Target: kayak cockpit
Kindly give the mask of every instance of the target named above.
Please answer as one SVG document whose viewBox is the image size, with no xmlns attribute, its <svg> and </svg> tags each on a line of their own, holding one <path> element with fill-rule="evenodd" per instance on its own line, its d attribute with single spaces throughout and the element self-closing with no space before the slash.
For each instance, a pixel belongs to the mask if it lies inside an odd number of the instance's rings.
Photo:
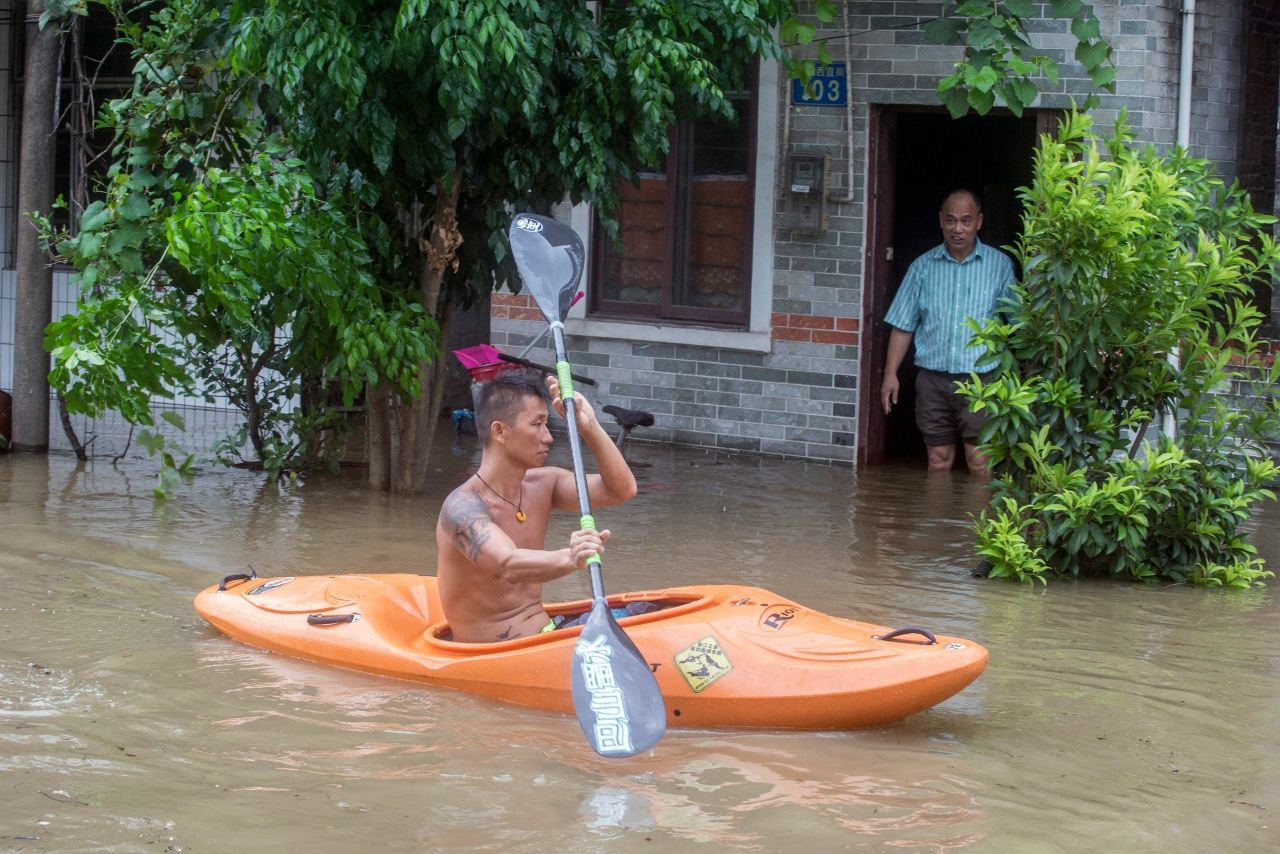
<svg viewBox="0 0 1280 854">
<path fill-rule="evenodd" d="M 620 625 L 626 628 L 640 626 L 714 607 L 718 603 L 717 596 L 681 591 L 630 592 L 606 598 L 610 609 L 619 609 L 640 603 L 649 603 L 656 606 L 654 610 L 629 616 L 615 617 Z M 466 643 L 453 641 L 447 619 L 431 624 L 423 634 L 422 645 L 455 655 L 482 655 L 563 642 L 580 634 L 582 625 L 575 625 L 512 640 L 489 643 Z M 551 604 L 546 607 L 547 613 L 553 620 L 559 617 L 572 619 L 590 612 L 592 600 L 577 600 L 569 602 Z"/>
</svg>

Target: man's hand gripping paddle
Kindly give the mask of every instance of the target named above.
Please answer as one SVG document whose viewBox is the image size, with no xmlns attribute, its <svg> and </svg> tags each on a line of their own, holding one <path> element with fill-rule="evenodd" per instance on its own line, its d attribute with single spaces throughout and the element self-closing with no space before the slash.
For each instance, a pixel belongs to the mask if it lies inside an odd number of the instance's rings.
<svg viewBox="0 0 1280 854">
<path fill-rule="evenodd" d="M 663 735 L 666 725 L 665 703 L 649 664 L 615 620 L 605 599 L 599 554 L 588 560 L 593 606 L 574 649 L 571 679 L 573 702 L 580 725 L 595 751 L 606 757 L 626 757 L 651 749 Z M 572 380 L 564 342 L 563 322 L 574 299 L 584 264 L 583 244 L 574 230 L 556 220 L 533 214 L 516 214 L 508 232 L 515 262 L 526 287 L 551 326 L 560 394 L 564 404 L 580 510 L 580 525 L 583 529 L 596 530 L 589 502 L 574 404 Z"/>
</svg>

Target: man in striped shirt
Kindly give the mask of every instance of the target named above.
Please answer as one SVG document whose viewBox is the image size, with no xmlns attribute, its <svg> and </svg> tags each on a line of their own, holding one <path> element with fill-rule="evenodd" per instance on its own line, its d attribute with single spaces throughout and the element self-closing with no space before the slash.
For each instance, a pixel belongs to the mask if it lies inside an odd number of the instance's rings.
<svg viewBox="0 0 1280 854">
<path fill-rule="evenodd" d="M 898 400 L 899 389 L 898 370 L 913 340 L 916 347 L 915 364 L 921 369 L 916 382 L 916 419 L 926 445 L 930 471 L 946 471 L 953 467 L 957 436 L 962 440 L 970 474 L 987 477 L 987 464 L 976 443 L 985 417 L 969 410 L 967 401 L 955 393 L 955 384 L 974 373 L 985 375 L 996 366 L 981 347 L 970 346 L 972 333 L 965 324 L 967 317 L 982 322 L 994 314 L 1015 276 L 1012 262 L 1002 251 L 985 245 L 976 237 L 983 221 L 980 200 L 971 190 L 954 190 L 944 199 L 938 218 L 945 241 L 913 261 L 885 318 L 892 328 L 881 392 L 883 409 L 887 415 Z"/>
</svg>

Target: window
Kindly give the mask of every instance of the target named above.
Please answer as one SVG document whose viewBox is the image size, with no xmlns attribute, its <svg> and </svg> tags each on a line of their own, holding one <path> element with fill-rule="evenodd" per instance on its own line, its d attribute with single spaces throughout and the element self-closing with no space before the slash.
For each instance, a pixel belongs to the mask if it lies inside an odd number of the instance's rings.
<svg viewBox="0 0 1280 854">
<path fill-rule="evenodd" d="M 105 101 L 130 91 L 133 84 L 132 68 L 134 63 L 129 46 L 116 44 L 116 19 L 110 8 L 99 4 L 91 4 L 86 15 L 70 15 L 68 31 L 63 34 L 55 132 L 54 194 L 61 196 L 71 208 L 75 215 L 62 208 L 54 212 L 53 221 L 58 228 L 67 228 L 91 200 L 102 197 L 96 186 L 109 164 L 109 148 L 115 139 L 113 131 L 96 127 L 96 113 Z M 14 4 L 10 25 L 13 86 L 12 107 L 14 113 L 20 110 L 25 56 L 23 4 Z M 145 21 L 151 12 L 145 4 L 130 2 L 124 5 L 133 17 Z M 9 217 L 10 229 L 16 229 L 19 217 Z M 16 131 L 13 144 L 15 154 L 19 145 Z"/>
<path fill-rule="evenodd" d="M 53 221 L 59 228 L 75 227 L 80 215 L 89 202 L 103 198 L 99 185 L 110 163 L 110 148 L 114 141 L 115 131 L 97 127 L 96 114 L 104 102 L 128 93 L 133 85 L 131 47 L 116 43 L 116 18 L 109 8 L 91 5 L 87 16 L 76 16 L 64 46 L 59 98 L 61 109 L 56 135 L 55 192 L 63 197 L 70 209 L 55 210 Z"/>
<path fill-rule="evenodd" d="M 590 310 L 593 316 L 621 316 L 746 326 L 749 319 L 755 171 L 755 101 L 753 87 L 730 94 L 737 115 L 733 122 L 710 119 L 677 123 L 672 129 L 670 151 L 660 170 L 640 172 L 638 186 L 625 182 L 620 186 L 619 225 L 620 246 L 597 227 L 594 245 L 595 282 Z"/>
</svg>

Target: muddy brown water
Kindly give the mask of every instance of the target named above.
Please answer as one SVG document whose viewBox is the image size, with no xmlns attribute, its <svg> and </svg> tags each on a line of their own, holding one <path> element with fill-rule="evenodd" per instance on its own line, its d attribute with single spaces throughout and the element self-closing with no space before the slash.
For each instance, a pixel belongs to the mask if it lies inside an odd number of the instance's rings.
<svg viewBox="0 0 1280 854">
<path fill-rule="evenodd" d="M 652 754 L 618 762 L 589 752 L 574 719 L 443 690 L 308 664 L 249 649 L 217 634 L 191 610 L 192 595 L 223 575 L 253 566 L 261 575 L 432 569 L 433 527 L 440 499 L 478 460 L 471 444 L 437 453 L 433 494 L 412 499 L 370 494 L 349 478 L 314 478 L 302 486 L 268 485 L 251 472 L 212 470 L 181 487 L 174 501 L 156 505 L 148 467 L 0 455 L 0 851 L 98 852 L 387 851 L 793 851 L 1270 851 L 1280 837 L 1280 610 L 1274 588 L 1244 592 L 1060 582 L 1043 589 L 974 579 L 966 516 L 982 507 L 984 491 L 960 476 L 930 477 L 914 469 L 850 470 L 633 446 L 642 493 L 631 504 L 598 514 L 614 533 L 605 564 L 605 586 L 614 591 L 703 582 L 747 582 L 836 615 L 891 625 L 917 624 L 980 641 L 992 654 L 987 672 L 967 690 L 924 714 L 875 730 L 831 733 L 671 730 Z M 1280 510 L 1268 506 L 1254 522 L 1259 550 L 1280 568 Z M 584 577 L 551 584 L 550 599 L 586 596 Z M 565 513 L 551 536 L 566 536 L 573 520 Z"/>
</svg>

